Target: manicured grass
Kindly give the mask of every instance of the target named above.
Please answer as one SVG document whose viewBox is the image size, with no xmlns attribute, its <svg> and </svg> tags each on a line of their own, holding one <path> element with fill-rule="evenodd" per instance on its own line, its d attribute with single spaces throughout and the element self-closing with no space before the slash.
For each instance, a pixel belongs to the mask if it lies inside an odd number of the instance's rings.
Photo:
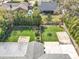
<svg viewBox="0 0 79 59">
<path fill-rule="evenodd" d="M 5 41 L 10 42 L 17 42 L 20 35 L 21 36 L 30 36 L 30 41 L 34 41 L 35 37 L 35 35 L 34 31 L 30 30 L 13 30 L 10 36 L 11 37 L 7 37 L 9 38 Z"/>
<path fill-rule="evenodd" d="M 6 40 L 6 42 L 17 42 L 20 35 L 21 36 L 30 36 L 30 41 L 34 41 L 35 39 L 35 31 L 34 31 L 30 29 L 19 30 L 18 28 L 18 30 L 14 29 L 11 33 L 10 35 Z M 58 26 L 46 26 L 46 27 L 43 32 L 42 35 L 42 40 L 45 41 L 58 41 L 57 34 L 56 36 L 56 32 L 63 31 L 63 28 L 61 28 Z"/>
<path fill-rule="evenodd" d="M 4 33 L 5 32 L 1 29 L 3 28 L 0 28 L 0 35 Z"/>
<path fill-rule="evenodd" d="M 0 33 L 1 35 L 2 30 L 0 27 Z"/>
<path fill-rule="evenodd" d="M 58 41 L 58 39 L 56 33 L 56 32 L 63 31 L 63 28 L 61 28 L 57 26 L 51 26 L 47 27 L 45 30 L 44 28 L 44 32 L 42 34 L 42 40 L 45 41 Z"/>
</svg>

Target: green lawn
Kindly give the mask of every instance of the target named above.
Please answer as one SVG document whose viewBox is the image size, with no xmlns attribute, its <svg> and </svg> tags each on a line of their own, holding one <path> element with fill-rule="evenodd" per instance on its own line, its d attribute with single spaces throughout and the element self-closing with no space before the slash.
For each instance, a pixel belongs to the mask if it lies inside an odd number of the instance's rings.
<svg viewBox="0 0 79 59">
<path fill-rule="evenodd" d="M 4 33 L 5 32 L 1 29 L 3 28 L 0 28 L 0 35 Z"/>
<path fill-rule="evenodd" d="M 6 40 L 6 42 L 17 42 L 20 35 L 21 36 L 30 36 L 30 41 L 34 41 L 35 39 L 35 31 L 31 30 L 32 29 L 19 30 L 14 29 L 11 33 L 10 35 Z M 49 26 L 45 28 L 42 34 L 42 40 L 45 41 L 58 41 L 58 39 L 56 33 L 56 32 L 63 31 L 63 28 L 61 28 L 57 26 Z"/>
<path fill-rule="evenodd" d="M 44 32 L 42 34 L 42 40 L 45 41 L 58 41 L 58 39 L 56 33 L 56 32 L 63 31 L 63 28 L 61 28 L 57 26 L 51 26 L 47 27 L 45 30 L 44 28 Z"/>
<path fill-rule="evenodd" d="M 1 35 L 2 30 L 0 27 L 0 33 Z"/>
<path fill-rule="evenodd" d="M 35 37 L 35 35 L 34 31 L 30 30 L 13 30 L 10 36 L 11 37 L 7 37 L 9 38 L 5 41 L 10 42 L 17 42 L 20 35 L 21 36 L 30 36 L 30 41 L 34 41 Z"/>
</svg>

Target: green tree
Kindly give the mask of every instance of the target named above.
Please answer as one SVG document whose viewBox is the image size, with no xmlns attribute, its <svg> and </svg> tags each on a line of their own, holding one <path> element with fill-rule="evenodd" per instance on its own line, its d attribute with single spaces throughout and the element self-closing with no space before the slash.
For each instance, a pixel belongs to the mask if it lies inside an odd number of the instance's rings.
<svg viewBox="0 0 79 59">
<path fill-rule="evenodd" d="M 48 23 L 52 22 L 52 17 L 49 13 L 46 19 L 47 20 L 47 24 Z"/>
<path fill-rule="evenodd" d="M 36 6 L 33 10 L 33 16 L 35 16 L 35 17 L 40 15 L 40 9 L 37 7 Z"/>
<path fill-rule="evenodd" d="M 28 2 L 28 0 L 24 0 L 24 2 Z"/>
<path fill-rule="evenodd" d="M 39 8 L 35 7 L 33 10 L 33 15 L 32 15 L 34 23 L 35 24 L 39 27 L 42 21 L 42 19 L 40 15 L 40 11 Z"/>
<path fill-rule="evenodd" d="M 37 7 L 38 5 L 38 1 L 35 1 L 35 5 L 33 5 Z"/>
</svg>

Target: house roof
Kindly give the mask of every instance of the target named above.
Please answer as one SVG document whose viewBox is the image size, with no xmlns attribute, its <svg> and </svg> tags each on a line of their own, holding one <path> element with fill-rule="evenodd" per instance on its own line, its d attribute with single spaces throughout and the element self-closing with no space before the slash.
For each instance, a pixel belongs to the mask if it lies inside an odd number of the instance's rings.
<svg viewBox="0 0 79 59">
<path fill-rule="evenodd" d="M 12 1 L 10 0 L 0 0 L 1 1 Z"/>
<path fill-rule="evenodd" d="M 44 48 L 43 44 L 36 42 L 32 42 L 28 45 L 28 49 L 27 54 L 26 56 L 30 57 L 27 59 L 39 59 L 37 58 L 44 54 Z"/>
<path fill-rule="evenodd" d="M 65 54 L 45 54 L 39 58 L 37 59 L 71 59 L 69 55 Z"/>
<path fill-rule="evenodd" d="M 17 43 L 11 43 L 13 42 L 9 43 L 0 43 L 0 59 L 36 59 L 42 55 L 44 54 L 44 48 L 42 44 L 37 42 L 31 42 L 27 44 L 28 43 L 19 43 L 21 44 Z"/>
<path fill-rule="evenodd" d="M 54 0 L 38 0 L 41 2 L 49 2 Z"/>
<path fill-rule="evenodd" d="M 0 0 L 1 2 L 4 1 L 12 1 L 10 0 Z"/>
<path fill-rule="evenodd" d="M 5 56 L 9 57 L 13 57 L 17 56 L 15 57 L 24 56 L 26 54 L 27 48 L 27 43 L 17 43 L 13 42 L 15 43 L 11 42 L 4 42 L 6 43 L 1 42 L 0 45 L 0 57 L 7 57 Z"/>
<path fill-rule="evenodd" d="M 7 10 L 15 10 L 19 8 L 21 8 L 25 10 L 28 10 L 28 3 L 24 2 L 25 3 L 5 3 L 1 5 Z"/>
<path fill-rule="evenodd" d="M 49 1 L 51 2 L 40 2 L 39 7 L 41 11 L 55 11 L 57 8 L 57 3 L 53 1 Z"/>
</svg>

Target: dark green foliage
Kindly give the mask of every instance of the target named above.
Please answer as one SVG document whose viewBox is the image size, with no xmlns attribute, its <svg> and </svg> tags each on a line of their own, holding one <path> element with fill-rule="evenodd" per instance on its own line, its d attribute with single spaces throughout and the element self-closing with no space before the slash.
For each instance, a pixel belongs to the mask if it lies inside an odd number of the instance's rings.
<svg viewBox="0 0 79 59">
<path fill-rule="evenodd" d="M 38 6 L 38 1 L 35 1 L 35 5 L 33 6 Z"/>
<path fill-rule="evenodd" d="M 37 42 L 41 42 L 40 37 L 37 37 L 36 40 Z"/>
<path fill-rule="evenodd" d="M 35 34 L 36 36 L 40 36 L 40 32 L 38 30 Z"/>
<path fill-rule="evenodd" d="M 49 33 L 46 35 L 51 36 L 52 36 L 52 33 Z"/>
<path fill-rule="evenodd" d="M 28 0 L 24 0 L 24 2 L 28 2 Z"/>
<path fill-rule="evenodd" d="M 78 17 L 74 16 L 70 16 L 68 15 L 67 17 L 67 14 L 65 18 L 64 16 L 64 21 L 70 33 L 75 40 L 78 45 L 79 45 L 79 21 Z"/>
<path fill-rule="evenodd" d="M 17 25 L 25 26 L 40 26 L 41 22 L 41 20 L 42 20 L 40 15 L 38 14 L 34 15 L 34 13 L 32 16 L 28 16 L 28 14 L 26 17 L 27 12 L 22 12 L 20 11 L 15 13 L 14 21 L 14 25 L 15 25 L 19 26 Z"/>
</svg>

